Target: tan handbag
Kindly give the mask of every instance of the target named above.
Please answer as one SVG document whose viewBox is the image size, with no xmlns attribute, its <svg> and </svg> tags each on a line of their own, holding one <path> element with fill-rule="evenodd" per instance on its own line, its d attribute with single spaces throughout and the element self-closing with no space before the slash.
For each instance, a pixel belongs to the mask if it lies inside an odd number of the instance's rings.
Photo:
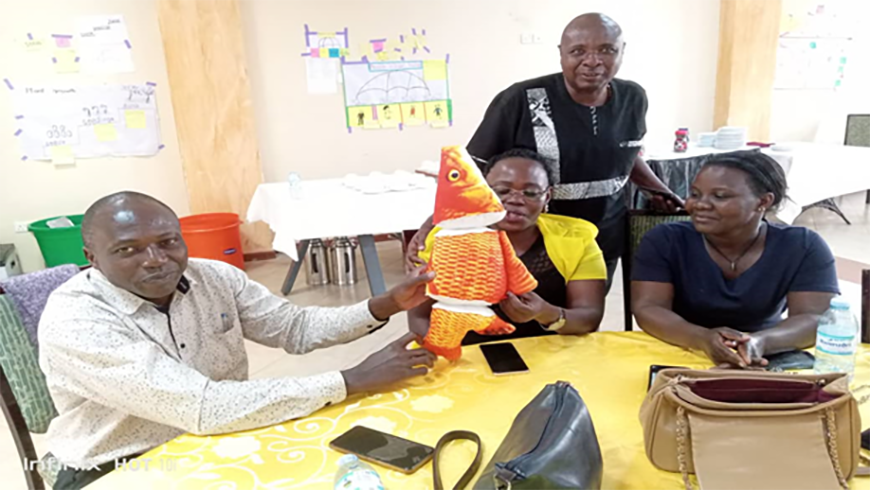
<svg viewBox="0 0 870 490">
<path fill-rule="evenodd" d="M 651 462 L 660 469 L 681 473 L 687 489 L 692 489 L 689 473 L 695 473 L 703 490 L 746 489 L 823 489 L 848 488 L 847 481 L 856 471 L 859 461 L 861 423 L 857 404 L 848 387 L 846 374 L 802 375 L 753 371 L 666 369 L 659 372 L 640 409 L 646 453 Z"/>
</svg>

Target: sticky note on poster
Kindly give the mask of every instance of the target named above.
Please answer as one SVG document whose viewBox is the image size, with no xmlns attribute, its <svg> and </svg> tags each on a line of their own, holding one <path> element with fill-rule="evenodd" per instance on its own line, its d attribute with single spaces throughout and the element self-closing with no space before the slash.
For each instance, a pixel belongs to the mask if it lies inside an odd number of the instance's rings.
<svg viewBox="0 0 870 490">
<path fill-rule="evenodd" d="M 79 58 L 75 50 L 71 49 L 57 49 L 54 53 L 53 59 L 52 59 L 56 73 L 60 74 L 69 73 L 76 73 L 80 71 L 80 67 Z"/>
<path fill-rule="evenodd" d="M 54 42 L 57 48 L 70 48 L 72 41 L 72 35 L 53 35 Z"/>
<path fill-rule="evenodd" d="M 125 110 L 125 117 L 126 127 L 129 129 L 146 129 L 146 118 L 144 110 Z"/>
<path fill-rule="evenodd" d="M 352 128 L 371 128 L 374 123 L 374 127 L 379 127 L 379 124 L 373 118 L 373 111 L 371 106 L 355 106 L 347 108 L 348 116 L 348 126 Z"/>
<path fill-rule="evenodd" d="M 372 49 L 372 44 L 368 42 L 364 42 L 359 44 L 359 50 L 357 54 L 360 59 L 366 56 L 371 56 L 373 57 L 375 53 Z"/>
<path fill-rule="evenodd" d="M 72 148 L 68 145 L 60 145 L 56 146 L 50 146 L 49 151 L 50 157 L 54 165 L 67 165 L 74 164 L 75 160 Z"/>
<path fill-rule="evenodd" d="M 397 128 L 402 121 L 401 104 L 386 104 L 384 105 L 378 106 L 378 120 L 382 128 Z"/>
<path fill-rule="evenodd" d="M 447 80 L 447 65 L 445 60 L 423 60 L 423 77 L 425 81 L 438 80 Z"/>
<path fill-rule="evenodd" d="M 117 129 L 115 128 L 114 124 L 98 124 L 94 126 L 94 131 L 98 141 L 103 142 L 108 142 L 117 141 L 118 137 Z"/>
<path fill-rule="evenodd" d="M 441 128 L 449 126 L 450 122 L 450 112 L 449 101 L 445 100 L 425 102 L 426 118 L 431 127 Z"/>
<path fill-rule="evenodd" d="M 423 103 L 407 103 L 401 104 L 401 108 L 403 123 L 406 126 L 419 126 L 425 124 L 426 119 L 425 114 L 425 107 Z"/>
</svg>

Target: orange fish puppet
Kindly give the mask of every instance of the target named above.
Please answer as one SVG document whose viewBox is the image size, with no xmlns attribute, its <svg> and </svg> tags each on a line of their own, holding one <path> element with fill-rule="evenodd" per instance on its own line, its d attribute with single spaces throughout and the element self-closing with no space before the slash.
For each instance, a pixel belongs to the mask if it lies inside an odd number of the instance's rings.
<svg viewBox="0 0 870 490">
<path fill-rule="evenodd" d="M 501 320 L 490 307 L 504 299 L 508 291 L 520 295 L 533 291 L 538 283 L 518 258 L 505 232 L 488 228 L 504 219 L 505 210 L 497 196 L 485 181 L 483 175 L 464 148 L 453 146 L 442 149 L 441 161 L 433 222 L 440 229 L 435 236 L 428 269 L 435 272 L 437 277 L 427 287 L 427 295 L 435 300 L 430 319 L 430 328 L 423 342 L 424 348 L 449 360 L 457 360 L 461 355 L 461 341 L 469 330 L 480 333 L 513 332 L 515 328 Z"/>
</svg>

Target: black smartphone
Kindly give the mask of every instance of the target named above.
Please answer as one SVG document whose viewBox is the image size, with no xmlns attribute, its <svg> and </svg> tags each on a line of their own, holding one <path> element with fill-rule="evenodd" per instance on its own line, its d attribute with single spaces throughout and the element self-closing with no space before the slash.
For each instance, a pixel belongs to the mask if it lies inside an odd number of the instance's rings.
<svg viewBox="0 0 870 490">
<path fill-rule="evenodd" d="M 497 344 L 481 344 L 480 348 L 489 365 L 492 372 L 495 376 L 528 372 L 528 367 L 512 343 L 499 343 Z"/>
<path fill-rule="evenodd" d="M 330 448 L 345 453 L 355 454 L 362 460 L 379 465 L 407 474 L 412 474 L 425 464 L 433 457 L 434 448 L 362 426 L 355 426 L 329 443 Z"/>
<path fill-rule="evenodd" d="M 861 432 L 861 436 L 860 441 L 861 439 L 860 447 L 866 450 L 870 450 L 870 429 L 868 429 Z"/>
<path fill-rule="evenodd" d="M 651 387 L 659 371 L 666 369 L 673 368 L 685 368 L 678 366 L 656 365 L 650 365 L 649 369 L 648 384 L 648 392 Z"/>
<path fill-rule="evenodd" d="M 816 358 L 811 353 L 800 350 L 794 350 L 765 356 L 768 361 L 768 365 L 764 368 L 771 371 L 797 370 L 812 369 Z"/>
<path fill-rule="evenodd" d="M 643 187 L 638 187 L 638 189 L 647 199 L 652 200 L 653 197 L 658 196 L 662 197 L 663 199 L 667 200 L 672 197 L 672 194 L 660 190 Z"/>
</svg>

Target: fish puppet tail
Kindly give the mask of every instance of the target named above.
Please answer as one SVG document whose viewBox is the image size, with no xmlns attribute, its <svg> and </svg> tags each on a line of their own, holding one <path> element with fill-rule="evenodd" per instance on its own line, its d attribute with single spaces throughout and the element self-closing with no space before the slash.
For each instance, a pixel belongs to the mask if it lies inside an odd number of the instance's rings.
<svg viewBox="0 0 870 490">
<path fill-rule="evenodd" d="M 481 306 L 466 306 L 446 305 L 439 302 L 434 305 L 431 313 L 429 330 L 423 341 L 423 347 L 433 353 L 452 361 L 458 359 L 461 355 L 461 343 L 467 332 L 472 330 L 481 333 L 510 333 L 514 331 L 514 327 L 501 320 L 490 308 Z"/>
</svg>

